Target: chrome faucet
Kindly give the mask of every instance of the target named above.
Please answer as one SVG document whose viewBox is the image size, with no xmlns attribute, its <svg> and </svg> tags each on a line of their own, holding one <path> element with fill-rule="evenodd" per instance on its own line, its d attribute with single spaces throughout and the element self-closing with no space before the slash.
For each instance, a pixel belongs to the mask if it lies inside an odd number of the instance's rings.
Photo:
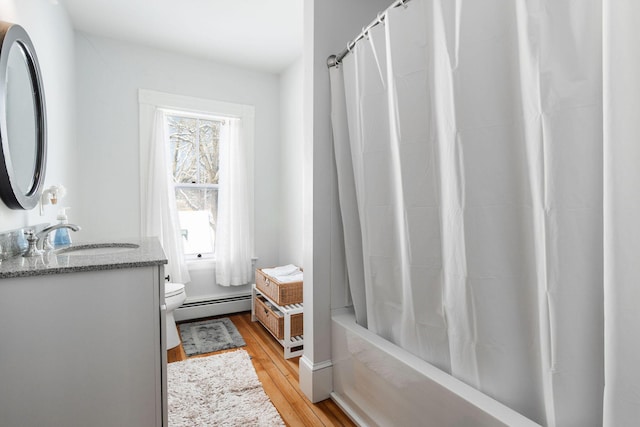
<svg viewBox="0 0 640 427">
<path fill-rule="evenodd" d="M 75 232 L 81 230 L 81 227 L 77 225 L 68 223 L 69 224 L 56 224 L 45 228 L 40 231 L 36 235 L 38 239 L 36 245 L 37 249 L 52 250 L 53 248 L 49 240 L 49 233 L 55 230 L 62 228 L 68 228 Z"/>
</svg>

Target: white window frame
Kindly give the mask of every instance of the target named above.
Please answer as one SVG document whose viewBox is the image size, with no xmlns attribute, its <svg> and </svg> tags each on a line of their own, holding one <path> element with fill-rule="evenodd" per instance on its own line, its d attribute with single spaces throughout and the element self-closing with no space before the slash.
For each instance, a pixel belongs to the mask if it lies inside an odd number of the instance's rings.
<svg viewBox="0 0 640 427">
<path fill-rule="evenodd" d="M 181 117 L 198 120 L 207 120 L 211 121 L 224 122 L 225 117 L 218 115 L 206 115 L 200 113 L 196 114 L 190 111 L 170 109 L 161 109 L 165 112 L 166 116 Z M 179 188 L 192 189 L 219 189 L 219 184 L 186 183 L 178 183 L 174 182 L 171 184 L 175 190 Z M 215 259 L 215 255 L 214 252 L 204 252 L 200 253 L 184 253 L 185 260 L 190 261 L 198 260 Z M 199 145 L 199 135 L 196 144 Z M 195 151 L 199 151 L 198 147 Z"/>
<path fill-rule="evenodd" d="M 144 195 L 146 178 L 149 167 L 148 163 L 151 138 L 151 132 L 155 109 L 162 109 L 169 113 L 186 113 L 205 117 L 232 118 L 240 118 L 241 122 L 242 141 L 245 146 L 246 159 L 247 163 L 249 189 L 250 217 L 251 236 L 254 235 L 254 139 L 255 107 L 253 106 L 166 93 L 143 89 L 138 91 L 140 134 L 140 200 L 141 205 L 140 214 L 140 235 L 144 229 L 145 199 Z M 207 254 L 200 257 L 196 255 L 185 255 L 186 261 L 210 260 L 215 259 L 214 254 Z M 252 250 L 255 254 L 255 242 L 252 242 Z"/>
</svg>

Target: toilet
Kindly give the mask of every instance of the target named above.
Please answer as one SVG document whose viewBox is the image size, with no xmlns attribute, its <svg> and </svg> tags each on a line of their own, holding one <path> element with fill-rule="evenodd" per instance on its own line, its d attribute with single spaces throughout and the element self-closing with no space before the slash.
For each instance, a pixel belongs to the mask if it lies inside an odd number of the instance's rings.
<svg viewBox="0 0 640 427">
<path fill-rule="evenodd" d="M 165 293 L 166 315 L 166 344 L 167 350 L 175 347 L 181 344 L 180 338 L 177 332 L 174 314 L 174 310 L 180 306 L 186 300 L 186 294 L 184 288 L 184 284 L 169 282 L 165 282 Z"/>
</svg>

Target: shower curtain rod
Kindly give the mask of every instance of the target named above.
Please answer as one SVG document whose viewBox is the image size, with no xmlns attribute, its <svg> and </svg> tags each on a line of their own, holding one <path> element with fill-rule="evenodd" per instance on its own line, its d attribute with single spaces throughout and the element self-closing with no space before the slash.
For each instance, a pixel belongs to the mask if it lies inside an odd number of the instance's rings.
<svg viewBox="0 0 640 427">
<path fill-rule="evenodd" d="M 412 0 L 397 0 L 389 6 L 386 10 L 377 14 L 377 19 L 371 22 L 368 26 L 364 27 L 360 34 L 353 40 L 347 44 L 346 48 L 336 55 L 331 55 L 327 60 L 327 66 L 330 68 L 339 65 L 344 57 L 351 51 L 357 42 L 364 38 L 370 29 L 384 22 L 384 13 L 389 10 L 396 7 L 402 6 L 407 7 L 407 3 Z"/>
</svg>

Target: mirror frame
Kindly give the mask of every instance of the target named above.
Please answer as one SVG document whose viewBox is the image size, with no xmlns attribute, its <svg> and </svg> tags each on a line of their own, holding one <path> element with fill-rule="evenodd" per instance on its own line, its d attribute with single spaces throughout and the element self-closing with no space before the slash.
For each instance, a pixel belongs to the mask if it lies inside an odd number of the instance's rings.
<svg viewBox="0 0 640 427">
<path fill-rule="evenodd" d="M 33 44 L 24 28 L 16 24 L 0 21 L 0 197 L 10 209 L 33 209 L 38 203 L 42 190 L 46 166 L 47 140 L 47 126 L 44 93 L 40 68 Z M 18 186 L 10 154 L 7 127 L 6 100 L 7 90 L 6 86 L 8 61 L 10 51 L 14 43 L 18 45 L 24 55 L 30 76 L 34 103 L 36 135 L 36 153 L 34 173 L 29 189 L 25 192 Z"/>
</svg>

